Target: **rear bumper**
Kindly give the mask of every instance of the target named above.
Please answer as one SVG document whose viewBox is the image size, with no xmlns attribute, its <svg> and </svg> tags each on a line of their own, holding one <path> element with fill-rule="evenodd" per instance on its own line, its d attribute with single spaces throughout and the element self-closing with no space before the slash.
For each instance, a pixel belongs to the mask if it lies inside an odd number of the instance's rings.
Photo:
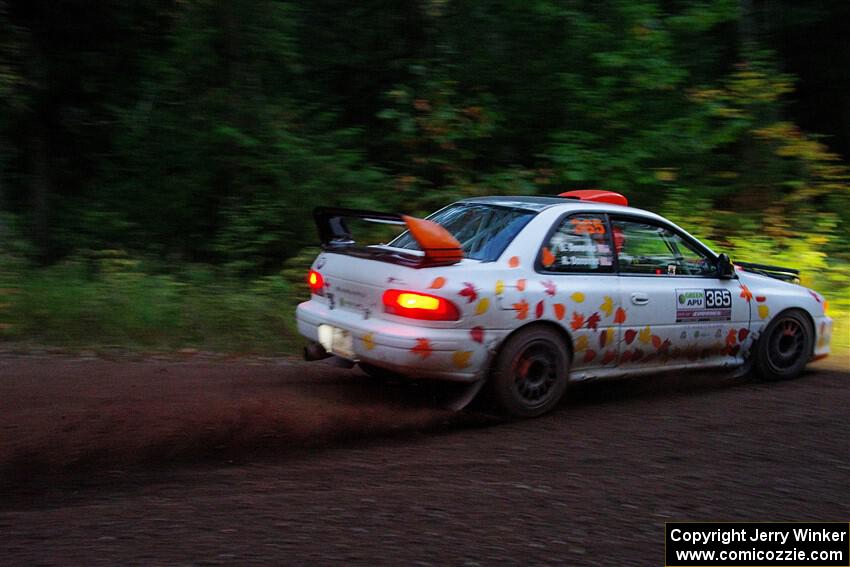
<svg viewBox="0 0 850 567">
<path fill-rule="evenodd" d="M 473 341 L 468 328 L 433 328 L 402 324 L 382 319 L 366 319 L 359 313 L 342 309 L 331 309 L 318 301 L 307 301 L 297 306 L 296 317 L 299 333 L 310 341 L 319 342 L 318 326 L 322 324 L 332 325 L 350 332 L 353 336 L 354 362 L 365 362 L 409 376 L 463 382 L 473 382 L 483 377 L 488 367 L 492 352 L 486 346 L 499 344 L 506 331 L 487 331 L 487 342 L 483 344 Z"/>
</svg>

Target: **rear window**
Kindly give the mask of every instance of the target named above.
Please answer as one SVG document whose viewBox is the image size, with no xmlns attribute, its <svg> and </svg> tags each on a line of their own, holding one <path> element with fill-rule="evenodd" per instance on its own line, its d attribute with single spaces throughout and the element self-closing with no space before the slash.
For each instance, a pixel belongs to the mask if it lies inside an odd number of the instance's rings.
<svg viewBox="0 0 850 567">
<path fill-rule="evenodd" d="M 427 218 L 441 225 L 453 235 L 461 244 L 465 257 L 483 261 L 495 261 L 508 245 L 537 212 L 480 204 L 456 204 L 446 207 Z M 418 250 L 419 246 L 409 233 L 405 232 L 390 243 L 389 246 L 406 249 Z"/>
</svg>

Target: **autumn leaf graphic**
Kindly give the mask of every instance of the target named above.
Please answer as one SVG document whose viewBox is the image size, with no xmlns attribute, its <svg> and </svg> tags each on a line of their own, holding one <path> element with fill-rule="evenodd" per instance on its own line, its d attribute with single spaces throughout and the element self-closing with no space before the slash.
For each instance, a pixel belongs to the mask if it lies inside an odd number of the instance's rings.
<svg viewBox="0 0 850 567">
<path fill-rule="evenodd" d="M 604 302 L 600 305 L 600 309 L 606 316 L 610 316 L 613 312 L 613 299 L 609 296 L 604 296 Z"/>
<path fill-rule="evenodd" d="M 588 340 L 586 335 L 580 335 L 576 340 L 574 346 L 575 351 L 578 352 L 585 350 L 588 346 Z"/>
<path fill-rule="evenodd" d="M 741 284 L 741 290 L 740 297 L 745 299 L 748 303 L 752 301 L 753 295 L 747 286 L 743 284 Z"/>
<path fill-rule="evenodd" d="M 464 282 L 464 286 L 459 293 L 459 295 L 467 299 L 467 303 L 471 303 L 475 301 L 478 297 L 478 291 L 473 284 L 468 282 Z"/>
<path fill-rule="evenodd" d="M 583 315 L 577 312 L 573 312 L 573 316 L 570 325 L 573 330 L 577 330 L 581 328 L 585 323 L 585 319 Z"/>
<path fill-rule="evenodd" d="M 521 301 L 512 305 L 513 309 L 517 312 L 516 318 L 522 320 L 526 319 L 528 314 L 529 306 L 528 302 L 524 298 Z"/>
<path fill-rule="evenodd" d="M 453 353 L 452 358 L 454 366 L 460 369 L 465 368 L 469 366 L 470 359 L 473 353 L 470 351 L 457 351 Z"/>
<path fill-rule="evenodd" d="M 442 288 L 445 284 L 447 280 L 443 277 L 438 277 L 434 279 L 429 287 L 429 289 L 438 289 Z"/>
<path fill-rule="evenodd" d="M 521 292 L 525 291 L 526 285 L 526 280 L 524 279 L 518 279 L 516 285 L 517 290 Z"/>
<path fill-rule="evenodd" d="M 625 322 L 627 318 L 626 311 L 622 307 L 618 307 L 614 319 L 615 323 L 621 324 Z"/>
<path fill-rule="evenodd" d="M 585 295 L 581 292 L 575 292 L 570 296 L 573 301 L 577 303 L 583 303 L 585 299 Z"/>
<path fill-rule="evenodd" d="M 597 353 L 593 350 L 587 350 L 585 353 L 583 360 L 586 364 L 590 362 L 595 358 L 596 354 Z"/>
<path fill-rule="evenodd" d="M 598 313 L 594 311 L 588 318 L 586 322 L 587 328 L 596 331 L 598 328 L 598 324 L 601 319 Z"/>
<path fill-rule="evenodd" d="M 625 341 L 627 345 L 629 345 L 633 342 L 637 335 L 637 331 L 633 329 L 629 329 L 625 331 L 624 336 Z"/>
<path fill-rule="evenodd" d="M 541 283 L 544 288 L 546 294 L 553 297 L 555 296 L 557 288 L 555 283 L 550 280 L 546 280 L 541 282 Z"/>
<path fill-rule="evenodd" d="M 536 305 L 535 311 L 535 315 L 537 319 L 541 318 L 544 312 L 545 305 L 543 300 L 540 300 Z"/>
<path fill-rule="evenodd" d="M 426 338 L 416 338 L 416 345 L 410 349 L 412 353 L 419 356 L 423 359 L 427 358 L 431 355 L 432 351 L 429 340 Z"/>
<path fill-rule="evenodd" d="M 565 315 L 565 308 L 564 304 L 556 303 L 552 305 L 554 310 L 555 315 L 558 320 L 563 320 L 563 319 Z"/>
<path fill-rule="evenodd" d="M 481 326 L 474 326 L 470 331 L 470 335 L 473 341 L 483 344 L 484 336 L 484 328 Z"/>
<path fill-rule="evenodd" d="M 485 313 L 489 307 L 489 299 L 485 297 L 480 300 L 476 307 L 475 312 L 476 315 L 480 315 Z"/>
</svg>

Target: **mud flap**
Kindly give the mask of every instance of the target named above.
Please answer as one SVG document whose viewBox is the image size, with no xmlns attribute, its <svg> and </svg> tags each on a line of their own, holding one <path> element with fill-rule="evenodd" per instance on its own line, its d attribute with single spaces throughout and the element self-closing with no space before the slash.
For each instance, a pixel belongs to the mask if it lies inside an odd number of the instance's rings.
<svg viewBox="0 0 850 567">
<path fill-rule="evenodd" d="M 448 397 L 442 404 L 445 409 L 457 412 L 462 410 L 470 404 L 474 400 L 487 380 L 482 378 L 475 382 L 470 384 L 466 387 L 461 389 L 460 392 L 453 396 Z"/>
</svg>

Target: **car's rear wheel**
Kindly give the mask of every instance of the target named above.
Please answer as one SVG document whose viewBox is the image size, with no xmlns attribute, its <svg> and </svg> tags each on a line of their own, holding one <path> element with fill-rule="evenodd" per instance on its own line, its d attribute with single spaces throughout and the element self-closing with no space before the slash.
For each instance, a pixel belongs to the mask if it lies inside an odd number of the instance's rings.
<svg viewBox="0 0 850 567">
<path fill-rule="evenodd" d="M 762 378 L 766 380 L 783 380 L 795 378 L 801 374 L 812 353 L 813 333 L 811 325 L 803 313 L 797 310 L 790 310 L 779 314 L 770 322 L 760 337 L 756 346 L 755 359 L 755 371 Z"/>
<path fill-rule="evenodd" d="M 554 330 L 540 326 L 536 326 L 521 330 L 507 339 L 494 362 L 490 383 L 494 400 L 505 413 L 518 417 L 535 417 L 550 411 L 562 398 L 567 388 L 569 368 L 569 356 L 564 338 Z"/>
</svg>

